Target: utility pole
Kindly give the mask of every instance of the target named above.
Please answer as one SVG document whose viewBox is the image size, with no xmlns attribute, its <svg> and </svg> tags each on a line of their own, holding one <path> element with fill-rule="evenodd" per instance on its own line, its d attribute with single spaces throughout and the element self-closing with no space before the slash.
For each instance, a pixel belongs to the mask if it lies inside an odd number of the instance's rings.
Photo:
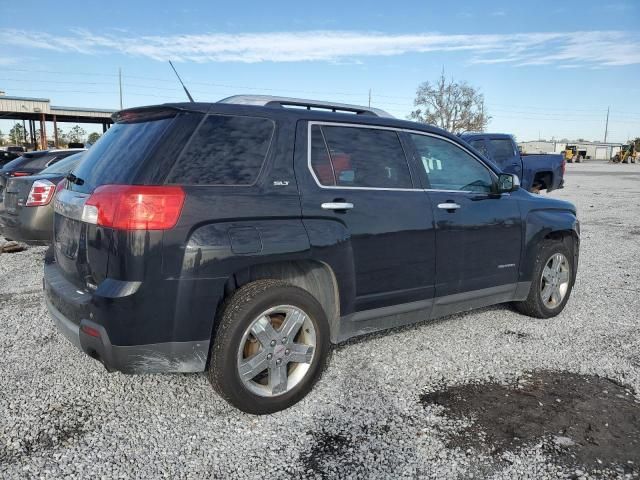
<svg viewBox="0 0 640 480">
<path fill-rule="evenodd" d="M 368 107 L 371 108 L 371 99 L 372 93 L 371 89 L 369 89 L 368 100 Z"/>
<path fill-rule="evenodd" d="M 609 111 L 610 107 L 609 106 L 607 110 L 606 121 L 604 139 L 604 143 L 608 142 L 607 141 L 608 129 L 609 115 Z"/>
<path fill-rule="evenodd" d="M 123 107 L 122 88 L 122 75 L 121 68 L 119 68 L 119 92 L 120 108 L 122 111 Z"/>
</svg>

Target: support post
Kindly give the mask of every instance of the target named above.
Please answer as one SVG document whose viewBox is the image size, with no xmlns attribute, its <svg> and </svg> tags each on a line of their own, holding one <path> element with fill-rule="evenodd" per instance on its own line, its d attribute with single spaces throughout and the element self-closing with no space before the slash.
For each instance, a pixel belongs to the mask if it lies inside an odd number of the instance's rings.
<svg viewBox="0 0 640 480">
<path fill-rule="evenodd" d="M 35 120 L 30 118 L 29 123 L 30 142 L 34 149 L 36 149 L 36 145 L 35 126 Z"/>
<path fill-rule="evenodd" d="M 54 136 L 55 148 L 59 148 L 59 142 L 57 124 L 57 116 L 55 115 L 53 115 L 53 120 Z"/>
<path fill-rule="evenodd" d="M 46 123 L 45 114 L 41 113 L 40 123 L 41 137 L 41 148 L 42 150 L 46 150 L 48 146 L 47 144 L 46 131 Z"/>
</svg>

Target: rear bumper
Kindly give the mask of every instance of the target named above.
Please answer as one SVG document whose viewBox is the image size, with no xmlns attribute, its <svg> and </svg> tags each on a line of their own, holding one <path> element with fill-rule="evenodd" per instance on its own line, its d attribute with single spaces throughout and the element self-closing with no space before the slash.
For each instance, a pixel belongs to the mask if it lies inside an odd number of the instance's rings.
<svg viewBox="0 0 640 480">
<path fill-rule="evenodd" d="M 72 344 L 91 357 L 99 361 L 110 371 L 120 371 L 124 373 L 141 373 L 200 372 L 205 370 L 209 349 L 209 341 L 168 342 L 151 344 L 118 346 L 112 344 L 107 329 L 103 326 L 91 320 L 91 294 L 80 290 L 61 276 L 54 264 L 47 264 L 45 268 L 44 288 L 45 292 L 45 302 L 51 316 L 58 329 Z"/>
<path fill-rule="evenodd" d="M 50 244 L 52 241 L 52 230 L 53 210 L 51 205 L 40 207 L 19 207 L 16 214 L 9 213 L 8 211 L 0 209 L 0 231 L 5 237 L 31 244 L 40 245 Z"/>
</svg>

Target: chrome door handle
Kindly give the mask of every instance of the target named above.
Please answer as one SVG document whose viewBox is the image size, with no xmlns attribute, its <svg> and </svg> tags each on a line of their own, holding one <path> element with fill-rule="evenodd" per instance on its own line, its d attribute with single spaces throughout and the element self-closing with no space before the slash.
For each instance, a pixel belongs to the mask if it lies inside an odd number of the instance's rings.
<svg viewBox="0 0 640 480">
<path fill-rule="evenodd" d="M 351 203 L 345 202 L 326 202 L 328 203 L 323 203 L 321 204 L 321 208 L 327 210 L 347 210 L 355 208 L 353 207 L 355 206 Z"/>
<path fill-rule="evenodd" d="M 451 202 L 445 202 L 447 203 L 442 203 L 438 204 L 438 208 L 440 209 L 451 210 L 455 210 L 461 208 L 461 206 L 459 204 Z"/>
</svg>

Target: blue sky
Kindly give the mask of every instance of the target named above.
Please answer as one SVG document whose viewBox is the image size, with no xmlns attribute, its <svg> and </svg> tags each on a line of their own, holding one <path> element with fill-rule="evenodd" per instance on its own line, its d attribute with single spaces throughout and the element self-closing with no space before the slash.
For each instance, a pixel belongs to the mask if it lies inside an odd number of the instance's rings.
<svg viewBox="0 0 640 480">
<path fill-rule="evenodd" d="M 557 137 L 603 139 L 607 106 L 611 108 L 609 141 L 621 141 L 640 135 L 640 2 L 633 0 L 504 2 L 348 1 L 299 2 L 128 1 L 48 2 L 0 0 L 0 89 L 9 95 L 51 98 L 53 105 L 118 108 L 118 68 L 123 70 L 124 107 L 184 100 L 183 94 L 166 60 L 172 59 L 196 99 L 211 102 L 236 93 L 265 93 L 366 104 L 371 88 L 373 105 L 404 118 L 411 110 L 415 91 L 421 81 L 436 79 L 443 67 L 447 75 L 468 82 L 482 91 L 492 120 L 488 130 L 514 133 L 519 140 Z M 0 129 L 6 132 L 12 123 L 0 120 Z"/>
</svg>

